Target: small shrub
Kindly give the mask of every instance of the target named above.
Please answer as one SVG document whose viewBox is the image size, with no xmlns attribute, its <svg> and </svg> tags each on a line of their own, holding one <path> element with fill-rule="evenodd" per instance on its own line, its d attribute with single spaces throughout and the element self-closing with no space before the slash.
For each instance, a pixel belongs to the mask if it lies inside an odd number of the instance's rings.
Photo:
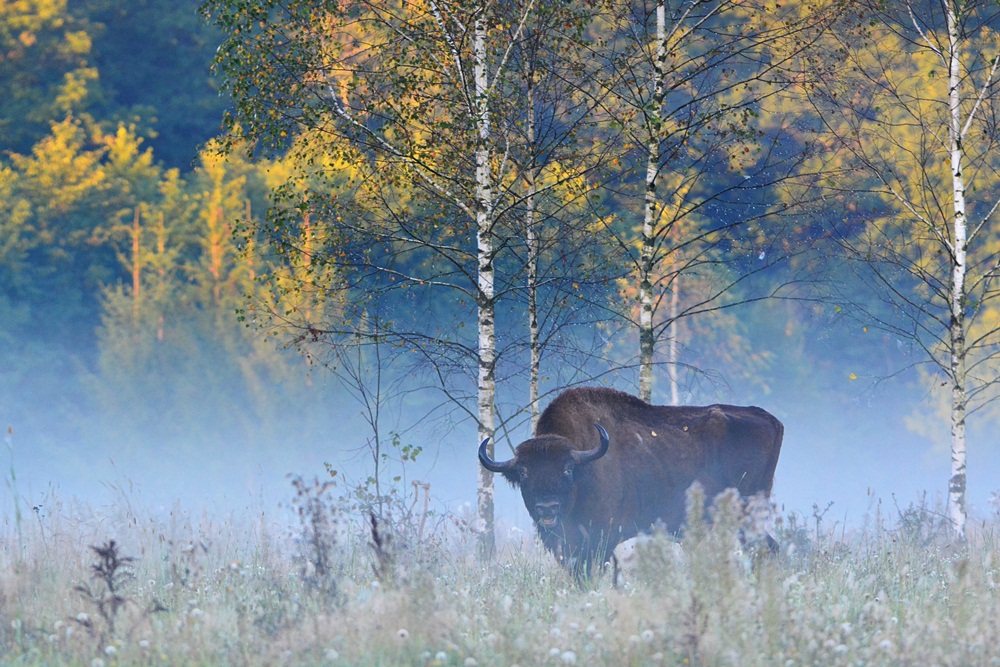
<svg viewBox="0 0 1000 667">
<path fill-rule="evenodd" d="M 103 623 L 103 627 L 96 627 L 88 615 L 79 615 L 76 620 L 104 643 L 115 636 L 115 624 L 118 614 L 129 601 L 123 594 L 124 585 L 135 578 L 131 564 L 136 559 L 120 555 L 118 544 L 113 540 L 109 540 L 100 546 L 89 547 L 98 557 L 97 561 L 91 565 L 91 574 L 96 584 L 95 588 L 85 584 L 78 584 L 74 589 L 89 603 L 94 607 Z"/>
<path fill-rule="evenodd" d="M 315 478 L 309 484 L 299 476 L 291 476 L 292 484 L 296 492 L 293 504 L 300 524 L 299 545 L 299 557 L 303 582 L 306 588 L 321 593 L 331 599 L 335 599 L 338 592 L 334 555 L 337 543 L 336 536 L 337 520 L 335 508 L 336 501 L 331 494 L 337 485 L 333 479 L 321 480 Z"/>
</svg>

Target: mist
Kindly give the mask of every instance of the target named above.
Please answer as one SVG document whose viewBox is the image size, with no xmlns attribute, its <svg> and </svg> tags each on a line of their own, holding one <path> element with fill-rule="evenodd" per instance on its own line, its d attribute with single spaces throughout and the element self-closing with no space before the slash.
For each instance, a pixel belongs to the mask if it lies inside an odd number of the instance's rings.
<svg viewBox="0 0 1000 667">
<path fill-rule="evenodd" d="M 57 53 L 63 36 L 87 52 L 71 63 L 11 81 L 11 90 L 32 79 L 45 94 L 65 81 L 100 82 L 100 95 L 83 95 L 70 115 L 57 105 L 26 124 L 21 107 L 6 108 L 5 154 L 25 156 L 9 168 L 11 209 L 2 213 L 13 250 L 0 252 L 0 427 L 5 485 L 0 504 L 5 523 L 77 504 L 114 511 L 125 504 L 150 515 L 175 512 L 284 517 L 293 494 L 289 475 L 325 479 L 336 469 L 338 490 L 345 494 L 374 474 L 373 430 L 356 393 L 341 376 L 287 349 L 245 310 L 249 299 L 267 300 L 253 274 L 275 256 L 246 252 L 252 235 L 233 237 L 231 224 L 265 225 L 277 174 L 232 152 L 227 162 L 201 140 L 219 135 L 219 116 L 233 101 L 220 93 L 209 68 L 224 35 L 197 17 L 197 3 L 154 3 L 148 7 L 69 7 L 49 27 L 55 38 L 38 44 Z M 916 372 L 920 351 L 844 317 L 830 301 L 797 303 L 790 297 L 729 310 L 727 304 L 672 324 L 668 335 L 680 337 L 682 403 L 757 405 L 776 415 L 786 427 L 772 496 L 778 513 L 850 530 L 878 517 L 891 521 L 913 503 L 941 509 L 950 473 L 948 421 L 931 377 Z M 478 469 L 472 374 L 455 371 L 466 410 L 447 402 L 436 384 L 397 366 L 389 379 L 401 382 L 381 412 L 378 435 L 388 456 L 379 478 L 405 496 L 415 480 L 429 484 L 430 505 L 439 512 L 468 513 L 475 506 Z M 818 247 L 827 214 L 837 219 L 849 209 L 824 195 L 815 219 L 782 214 L 782 224 L 743 230 L 744 255 L 736 238 L 716 247 L 720 264 L 740 275 L 734 300 L 793 291 L 801 282 L 822 282 L 832 249 Z M 582 235 L 566 235 L 566 219 L 546 220 L 561 241 L 543 298 L 554 310 L 547 334 L 593 321 L 557 304 L 620 299 L 614 277 L 594 273 L 608 253 L 587 227 Z M 527 404 L 523 289 L 517 240 L 499 257 L 497 277 L 511 289 L 497 308 L 498 336 L 503 364 L 498 401 L 506 417 Z M 633 394 L 637 377 L 628 369 L 638 345 L 629 336 L 608 337 L 599 362 L 543 358 L 543 407 L 569 382 L 588 376 Z M 998 512 L 1000 450 L 995 443 L 996 411 L 982 410 L 969 420 L 968 499 L 972 519 Z M 705 221 L 757 220 L 780 199 L 765 168 L 751 180 L 748 174 L 715 173 L 740 195 L 705 199 Z M 470 323 L 470 299 L 447 302 L 422 283 L 386 303 L 389 317 L 410 317 L 433 329 Z M 496 480 L 498 529 L 532 530 L 518 492 Z M 81 172 L 62 168 L 64 151 L 97 171 L 115 145 L 119 174 L 113 182 L 80 187 Z M 635 215 L 644 191 L 624 189 L 621 199 L 589 213 Z M 495 444 L 502 453 L 531 435 L 523 417 Z M 661 357 L 653 387 L 654 403 L 668 402 L 668 368 Z M 848 296 L 861 302 L 865 278 L 836 276 Z M 774 138 L 782 152 L 795 153 L 800 141 L 792 134 Z M 423 448 L 416 458 L 400 463 L 398 446 Z M 570 219 L 584 214 L 556 201 L 553 208 Z M 94 28 L 87 41 L 65 31 Z M 846 221 L 860 229 L 866 220 L 857 212 Z M 163 29 L 149 32 L 147 10 Z M 23 61 L 42 65 L 62 58 L 43 57 Z M 697 282 L 684 297 L 701 300 Z M 322 359 L 322 340 L 308 352 Z M 139 114 L 137 127 L 117 126 Z M 626 179 L 634 173 L 627 165 L 616 177 Z M 413 295 L 426 293 L 419 313 Z M 63 201 L 64 192 L 87 194 Z M 96 63 L 100 78 L 85 73 Z"/>
<path fill-rule="evenodd" d="M 184 404 L 145 406 L 164 418 L 141 429 L 121 427 L 122 414 L 103 408 L 88 389 L 93 387 L 94 372 L 82 367 L 88 356 L 64 341 L 64 349 L 77 359 L 78 374 L 90 380 L 68 377 L 61 368 L 56 378 L 41 373 L 17 387 L 17 411 L 0 407 L 5 443 L 3 517 L 9 527 L 18 509 L 25 518 L 79 505 L 114 513 L 127 506 L 138 516 L 165 516 L 174 512 L 286 520 L 293 493 L 289 475 L 325 479 L 335 469 L 338 493 L 347 493 L 374 473 L 372 430 L 354 393 L 328 370 L 301 366 L 311 400 L 306 406 L 260 415 L 244 404 L 238 430 L 222 411 L 236 411 L 240 401 L 221 400 L 217 394 L 242 395 L 236 383 L 176 401 L 195 400 L 221 408 L 194 412 Z M 935 414 L 928 394 L 913 377 L 849 379 L 849 368 L 831 368 L 828 377 L 811 377 L 816 387 L 835 386 L 841 390 L 827 395 L 783 380 L 779 349 L 772 377 L 755 377 L 753 382 L 690 382 L 684 402 L 691 404 L 719 402 L 759 405 L 776 415 L 786 426 L 772 497 L 780 517 L 796 515 L 812 528 L 847 530 L 860 528 L 877 518 L 892 523 L 912 504 L 935 512 L 943 508 L 949 469 L 947 423 Z M 474 513 L 478 464 L 475 426 L 431 389 L 411 387 L 383 405 L 380 421 L 383 453 L 382 485 L 408 498 L 416 481 L 429 484 L 430 509 L 462 516 Z M 993 495 L 999 487 L 1000 454 L 989 436 L 991 423 L 972 420 L 969 435 L 969 506 L 971 519 L 991 517 L 998 509 Z M 517 490 L 496 479 L 497 531 L 533 532 Z M 929 438 L 908 428 L 914 414 L 925 413 L 938 432 Z M 523 422 L 497 447 L 500 453 L 531 435 Z M 399 462 L 398 451 L 389 444 L 394 436 L 399 444 L 423 448 L 413 461 Z M 266 394 L 280 403 L 284 394 L 302 390 L 285 382 L 268 387 Z M 170 377 L 170 387 L 201 383 L 200 377 Z M 738 377 L 739 368 L 715 368 L 712 377 Z M 633 389 L 625 375 L 608 383 L 628 392 Z M 654 396 L 664 397 L 666 381 L 658 376 Z M 178 425 L 173 415 L 201 415 Z M 221 367 L 234 361 L 219 358 L 218 375 L 227 376 Z M 858 345 L 849 335 L 841 336 L 843 346 Z M 505 397 L 516 402 L 518 390 Z"/>
</svg>

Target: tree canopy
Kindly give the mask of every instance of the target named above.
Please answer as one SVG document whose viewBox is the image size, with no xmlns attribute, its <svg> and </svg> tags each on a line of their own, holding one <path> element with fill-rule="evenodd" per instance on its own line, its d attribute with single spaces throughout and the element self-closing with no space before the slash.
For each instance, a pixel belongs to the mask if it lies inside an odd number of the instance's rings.
<svg viewBox="0 0 1000 667">
<path fill-rule="evenodd" d="M 357 390 L 377 358 L 423 415 L 441 417 L 451 440 L 516 444 L 549 395 L 575 383 L 608 383 L 665 402 L 785 403 L 795 413 L 803 396 L 833 415 L 878 381 L 892 376 L 913 392 L 933 392 L 943 376 L 966 388 L 970 413 L 993 420 L 997 368 L 995 149 L 996 20 L 989 3 L 962 3 L 952 32 L 937 4 L 698 2 L 352 2 L 214 0 L 198 3 L 29 0 L 0 7 L 0 407 L 0 417 L 63 453 L 82 438 L 110 432 L 137 448 L 195 447 L 213 437 L 237 437 L 262 452 L 275 440 L 313 442 L 327 438 L 323 407 L 346 386 L 316 379 L 332 371 Z M 958 191 L 965 200 L 966 236 L 954 226 Z M 968 268 L 965 294 L 955 298 L 955 265 Z M 965 349 L 966 380 L 957 380 L 954 350 Z M 926 424 L 926 409 L 914 402 L 911 425 Z M 966 185 L 956 186 L 956 154 Z"/>
</svg>

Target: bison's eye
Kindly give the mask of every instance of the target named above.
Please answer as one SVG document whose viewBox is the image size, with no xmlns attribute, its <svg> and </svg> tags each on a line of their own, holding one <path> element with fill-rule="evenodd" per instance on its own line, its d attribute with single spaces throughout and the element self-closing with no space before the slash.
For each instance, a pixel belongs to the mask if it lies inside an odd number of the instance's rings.
<svg viewBox="0 0 1000 667">
<path fill-rule="evenodd" d="M 573 468 L 572 466 L 568 466 L 563 470 L 563 475 L 567 478 L 572 478 L 574 473 Z"/>
<path fill-rule="evenodd" d="M 528 472 L 525 467 L 518 468 L 518 473 L 520 481 L 523 482 L 528 479 Z"/>
</svg>

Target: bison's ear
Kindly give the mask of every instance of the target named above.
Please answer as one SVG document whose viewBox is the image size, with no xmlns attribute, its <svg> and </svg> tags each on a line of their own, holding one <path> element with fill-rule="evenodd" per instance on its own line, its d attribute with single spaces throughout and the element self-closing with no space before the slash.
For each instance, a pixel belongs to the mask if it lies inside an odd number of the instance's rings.
<svg viewBox="0 0 1000 667">
<path fill-rule="evenodd" d="M 585 451 L 575 451 L 572 453 L 574 461 L 578 464 L 585 464 L 595 461 L 603 456 L 607 453 L 610 443 L 609 437 L 604 428 L 600 425 L 595 423 L 594 425 L 597 429 L 600 435 L 600 443 L 597 448 Z"/>
<path fill-rule="evenodd" d="M 517 477 L 514 470 L 514 459 L 501 462 L 497 462 L 490 458 L 487 452 L 487 446 L 490 438 L 486 438 L 482 442 L 479 448 L 478 456 L 483 467 L 492 472 L 504 474 L 509 479 Z"/>
</svg>

